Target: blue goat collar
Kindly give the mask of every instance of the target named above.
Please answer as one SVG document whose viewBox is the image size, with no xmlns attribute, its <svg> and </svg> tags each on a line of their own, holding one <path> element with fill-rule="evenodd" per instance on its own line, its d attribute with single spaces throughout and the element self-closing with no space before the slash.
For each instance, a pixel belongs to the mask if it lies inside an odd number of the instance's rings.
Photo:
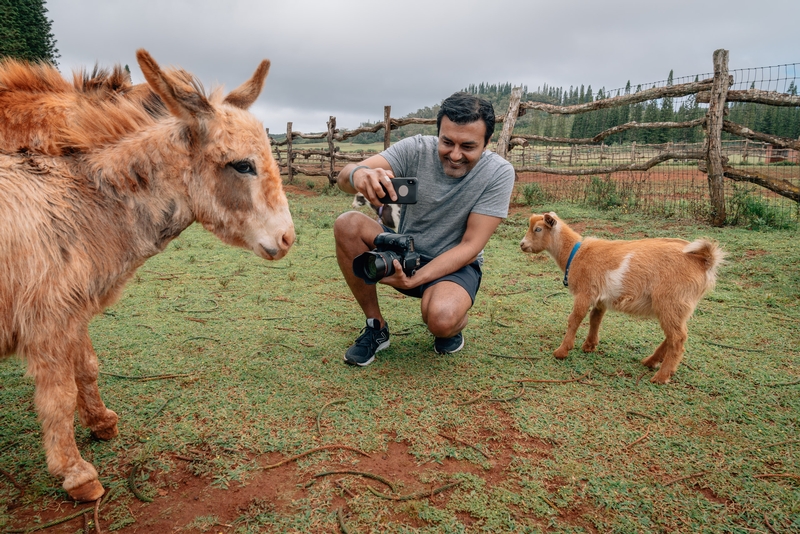
<svg viewBox="0 0 800 534">
<path fill-rule="evenodd" d="M 573 258 L 578 250 L 582 242 L 577 242 L 572 249 L 570 254 L 565 268 L 565 272 L 563 282 L 564 286 L 568 288 L 568 275 Z"/>
</svg>

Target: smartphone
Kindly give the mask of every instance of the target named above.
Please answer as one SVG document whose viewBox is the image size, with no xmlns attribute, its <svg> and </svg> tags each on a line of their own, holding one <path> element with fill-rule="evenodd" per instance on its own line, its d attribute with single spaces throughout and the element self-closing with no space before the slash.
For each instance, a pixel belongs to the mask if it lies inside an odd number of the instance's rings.
<svg viewBox="0 0 800 534">
<path fill-rule="evenodd" d="M 388 194 L 378 199 L 384 204 L 415 204 L 417 201 L 417 193 L 418 181 L 416 177 L 404 177 L 400 178 L 395 178 L 391 179 L 393 186 L 398 197 L 396 201 L 392 201 L 390 196 Z M 386 188 L 382 186 L 385 192 L 386 192 Z"/>
</svg>

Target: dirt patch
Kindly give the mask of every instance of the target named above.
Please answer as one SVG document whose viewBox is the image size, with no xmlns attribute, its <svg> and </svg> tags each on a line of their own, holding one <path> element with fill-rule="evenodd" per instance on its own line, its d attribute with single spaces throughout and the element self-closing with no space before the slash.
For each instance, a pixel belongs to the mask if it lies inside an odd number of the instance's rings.
<svg viewBox="0 0 800 534">
<path fill-rule="evenodd" d="M 301 512 L 296 503 L 308 498 L 314 485 L 330 489 L 333 495 L 328 507 L 347 511 L 351 499 L 373 498 L 367 486 L 386 495 L 393 494 L 384 483 L 361 475 L 344 473 L 316 476 L 329 471 L 346 470 L 375 474 L 396 485 L 396 495 L 433 491 L 454 480 L 453 473 L 470 473 L 485 480 L 487 488 L 507 483 L 516 476 L 508 469 L 515 457 L 540 461 L 548 457 L 554 445 L 546 440 L 537 439 L 515 429 L 508 414 L 492 406 L 481 409 L 494 411 L 492 415 L 505 422 L 502 435 L 489 428 L 448 429 L 439 434 L 442 442 L 464 451 L 471 449 L 479 452 L 487 459 L 484 464 L 448 457 L 436 462 L 421 462 L 411 453 L 408 443 L 388 440 L 387 450 L 364 456 L 344 448 L 328 450 L 329 459 L 303 469 L 302 463 L 294 460 L 270 469 L 264 467 L 286 460 L 286 456 L 274 453 L 252 458 L 261 468 L 241 484 L 233 483 L 226 489 L 215 486 L 210 476 L 198 476 L 192 463 L 204 461 L 206 452 L 195 450 L 186 455 L 173 455 L 175 469 L 168 471 L 150 471 L 146 478 L 140 473 L 138 485 L 159 488 L 153 502 L 143 502 L 128 495 L 124 505 L 118 495 L 99 509 L 99 521 L 102 531 L 107 532 L 110 524 L 124 514 L 131 523 L 114 531 L 119 533 L 192 532 L 234 532 L 236 520 L 254 509 L 268 508 L 271 513 L 292 514 Z M 12 528 L 23 529 L 57 520 L 84 508 L 92 510 L 92 503 L 76 505 L 70 501 L 60 501 L 43 510 L 31 505 L 21 506 L 12 512 L 14 516 Z M 388 519 L 414 528 L 426 526 L 415 512 L 415 500 L 428 499 L 434 506 L 443 507 L 449 500 L 453 490 L 446 490 L 439 493 L 410 501 L 408 507 L 396 507 Z M 46 529 L 50 533 L 73 533 L 84 527 L 84 516 L 80 516 Z M 477 521 L 467 514 L 458 513 L 464 524 L 469 525 Z M 214 524 L 198 524 L 198 518 L 213 518 Z M 556 489 L 562 484 L 559 480 L 547 484 Z M 563 510 L 562 515 L 571 515 L 571 511 Z M 312 459 L 322 451 L 304 458 Z M 116 492 L 130 492 L 127 487 Z M 576 518 L 583 513 L 576 510 Z"/>
</svg>

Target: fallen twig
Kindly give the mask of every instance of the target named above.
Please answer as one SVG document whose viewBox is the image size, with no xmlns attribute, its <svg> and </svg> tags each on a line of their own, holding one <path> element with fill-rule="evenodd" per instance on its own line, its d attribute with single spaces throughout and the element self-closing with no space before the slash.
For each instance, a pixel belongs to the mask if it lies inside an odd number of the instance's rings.
<svg viewBox="0 0 800 534">
<path fill-rule="evenodd" d="M 766 513 L 766 511 L 763 515 L 765 526 L 774 534 L 779 534 L 779 532 L 773 527 L 772 526 Z"/>
<path fill-rule="evenodd" d="M 17 482 L 13 476 L 4 470 L 0 468 L 0 474 L 4 475 L 13 485 L 20 493 L 21 498 L 25 493 L 25 488 Z"/>
<path fill-rule="evenodd" d="M 761 446 L 757 446 L 746 449 L 742 452 L 749 452 L 755 450 L 764 449 L 782 445 L 800 443 L 800 440 L 796 439 L 792 439 L 779 442 Z"/>
<path fill-rule="evenodd" d="M 356 448 L 343 445 L 325 445 L 327 446 L 322 446 L 311 449 L 299 454 L 283 460 L 275 464 L 273 464 L 263 467 L 264 470 L 275 468 L 308 455 L 319 451 L 333 449 L 342 449 L 355 452 L 367 457 L 370 457 L 370 455 Z"/>
<path fill-rule="evenodd" d="M 463 481 L 458 481 L 449 483 L 429 491 L 422 491 L 410 494 L 398 496 L 388 495 L 385 494 L 376 490 L 370 486 L 366 486 L 368 490 L 375 495 L 383 499 L 399 501 L 415 500 L 432 496 L 452 488 L 460 484 Z"/>
<path fill-rule="evenodd" d="M 338 400 L 330 401 L 323 406 L 320 410 L 317 416 L 316 421 L 316 425 L 317 433 L 321 435 L 320 423 L 320 419 L 322 414 L 327 407 L 332 405 L 339 404 L 343 403 L 347 401 L 347 399 L 340 399 Z"/>
<path fill-rule="evenodd" d="M 543 298 L 542 302 L 545 303 L 546 303 L 549 298 L 559 295 L 563 295 L 568 294 L 563 291 L 559 291 L 548 295 Z"/>
<path fill-rule="evenodd" d="M 210 298 L 209 302 L 213 303 L 213 307 L 208 309 L 190 310 L 183 309 L 183 307 L 179 305 L 174 307 L 175 310 L 181 313 L 193 314 L 194 313 L 209 313 L 218 309 L 219 307 L 218 303 Z"/>
<path fill-rule="evenodd" d="M 85 514 L 93 512 L 93 510 L 99 510 L 99 506 L 109 501 L 110 500 L 110 496 L 114 490 L 110 489 L 99 499 L 95 503 L 92 507 L 82 509 L 62 518 L 57 519 L 44 524 L 34 526 L 21 529 L 13 529 L 2 531 L 6 534 L 18 534 L 34 532 L 46 529 L 66 522 Z M 100 532 L 98 527 L 98 532 Z"/>
<path fill-rule="evenodd" d="M 765 474 L 753 475 L 754 478 L 760 478 L 758 479 L 767 478 L 789 478 L 797 480 L 800 480 L 800 475 L 793 474 L 789 473 L 776 473 L 774 474 Z"/>
<path fill-rule="evenodd" d="M 541 359 L 540 357 L 515 356 L 505 355 L 493 353 L 488 353 L 489 357 L 490 356 L 509 359 L 517 359 L 522 360 L 537 361 Z"/>
<path fill-rule="evenodd" d="M 159 375 L 135 376 L 120 375 L 101 371 L 99 374 L 116 378 L 143 381 L 147 381 L 188 377 L 192 376 L 194 373 L 177 374 Z"/>
<path fill-rule="evenodd" d="M 334 480 L 334 484 L 344 492 L 352 498 L 355 498 L 356 496 L 354 493 L 347 488 L 341 484 L 339 480 Z"/>
<path fill-rule="evenodd" d="M 463 406 L 475 403 L 485 396 L 485 393 L 480 393 L 479 395 L 469 400 L 463 402 L 459 402 L 455 404 L 458 406 Z"/>
<path fill-rule="evenodd" d="M 218 339 L 205 336 L 194 336 L 186 338 L 184 341 L 199 340 L 209 340 L 219 343 L 222 342 Z"/>
<path fill-rule="evenodd" d="M 97 534 L 102 534 L 99 523 L 99 508 L 101 500 L 102 499 L 98 499 L 95 503 L 94 512 L 93 519 L 94 517 L 95 530 Z"/>
<path fill-rule="evenodd" d="M 543 383 L 560 384 L 575 382 L 582 380 L 590 375 L 591 371 L 587 371 L 587 372 L 577 378 L 561 380 L 535 379 L 521 379 L 513 380 L 513 382 Z"/>
<path fill-rule="evenodd" d="M 337 518 L 342 534 L 349 534 L 349 531 L 345 525 L 342 510 L 342 508 L 338 508 L 340 509 L 337 509 Z"/>
<path fill-rule="evenodd" d="M 694 478 L 697 478 L 706 475 L 709 471 L 705 471 L 697 473 L 690 475 L 676 478 L 668 481 L 664 483 L 665 486 L 673 484 L 682 481 Z"/>
<path fill-rule="evenodd" d="M 765 349 L 752 349 L 733 346 L 716 343 L 708 340 L 702 340 L 706 343 L 715 346 L 735 350 L 747 352 L 765 352 Z"/>
<path fill-rule="evenodd" d="M 130 474 L 128 478 L 128 486 L 131 491 L 140 501 L 149 503 L 154 501 L 153 499 L 142 494 L 136 485 L 135 478 L 137 473 L 140 466 L 138 463 L 135 463 L 132 468 Z"/>
<path fill-rule="evenodd" d="M 638 387 L 640 380 L 650 371 L 645 371 L 637 378 L 636 384 Z"/>
<path fill-rule="evenodd" d="M 640 437 L 634 441 L 624 446 L 623 449 L 624 450 L 628 449 L 643 441 L 648 438 L 648 437 L 650 433 L 650 428 L 649 425 L 645 433 Z"/>
<path fill-rule="evenodd" d="M 562 510 L 546 497 L 540 495 L 540 498 L 555 510 L 556 510 L 559 515 L 563 514 Z"/>
<path fill-rule="evenodd" d="M 460 439 L 443 433 L 439 433 L 439 436 L 443 437 L 447 439 L 471 448 L 479 453 L 488 459 L 492 457 L 484 452 L 476 446 L 469 443 Z"/>
<path fill-rule="evenodd" d="M 633 411 L 627 411 L 626 414 L 634 415 L 637 416 L 648 419 L 655 422 L 655 418 L 645 414 L 639 412 Z"/>
<path fill-rule="evenodd" d="M 800 384 L 800 380 L 796 380 L 796 381 L 784 383 L 767 384 L 763 384 L 764 387 L 780 387 L 796 385 Z"/>
<path fill-rule="evenodd" d="M 391 482 L 384 478 L 378 475 L 367 472 L 356 471 L 352 470 L 333 470 L 316 474 L 311 477 L 313 478 L 317 478 L 330 475 L 339 474 L 346 474 L 360 476 L 371 479 L 376 480 L 383 483 L 388 486 L 393 493 L 396 491 L 394 486 Z"/>
</svg>

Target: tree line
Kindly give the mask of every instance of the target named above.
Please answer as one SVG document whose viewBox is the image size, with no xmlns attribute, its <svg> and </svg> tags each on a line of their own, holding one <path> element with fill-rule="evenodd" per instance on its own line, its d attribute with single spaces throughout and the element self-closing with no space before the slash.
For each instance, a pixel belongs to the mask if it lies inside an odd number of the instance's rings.
<svg viewBox="0 0 800 534">
<path fill-rule="evenodd" d="M 516 121 L 514 133 L 551 137 L 590 138 L 607 129 L 633 121 L 640 123 L 689 121 L 702 117 L 707 109 L 696 102 L 694 94 L 681 99 L 665 98 L 624 106 L 609 108 L 576 115 L 551 115 L 545 112 L 530 110 Z M 755 131 L 793 139 L 800 139 L 800 108 L 771 106 L 747 102 L 733 102 L 728 104 L 727 119 Z M 604 88 L 594 91 L 591 85 L 571 86 L 567 89 L 545 85 L 529 92 L 527 86 L 522 86 L 522 100 L 540 102 L 562 106 L 569 106 L 642 91 L 642 85 L 633 88 L 629 80 L 624 89 L 608 91 Z M 603 141 L 607 144 L 638 143 L 636 144 L 693 143 L 702 142 L 705 135 L 700 126 L 692 128 L 670 129 L 661 128 L 631 129 L 610 136 Z M 498 84 L 481 83 L 470 85 L 462 90 L 482 97 L 492 102 L 498 115 L 506 113 L 513 87 L 509 82 Z M 421 125 L 407 125 L 391 132 L 392 142 L 418 133 L 436 135 L 435 126 Z M 383 131 L 361 134 L 353 139 L 354 143 L 378 143 L 383 141 Z M 439 104 L 423 108 L 405 117 L 435 118 L 439 108 Z M 792 80 L 787 92 L 797 96 L 797 86 Z M 669 72 L 666 84 L 673 85 L 673 71 Z M 736 139 L 733 135 L 725 133 L 722 139 Z M 372 126 L 377 123 L 364 122 L 360 126 Z"/>
<path fill-rule="evenodd" d="M 52 21 L 47 18 L 47 11 L 44 0 L 0 0 L 0 58 L 8 57 L 28 61 L 43 61 L 57 65 L 58 51 L 56 47 L 56 40 L 51 31 Z"/>
</svg>

